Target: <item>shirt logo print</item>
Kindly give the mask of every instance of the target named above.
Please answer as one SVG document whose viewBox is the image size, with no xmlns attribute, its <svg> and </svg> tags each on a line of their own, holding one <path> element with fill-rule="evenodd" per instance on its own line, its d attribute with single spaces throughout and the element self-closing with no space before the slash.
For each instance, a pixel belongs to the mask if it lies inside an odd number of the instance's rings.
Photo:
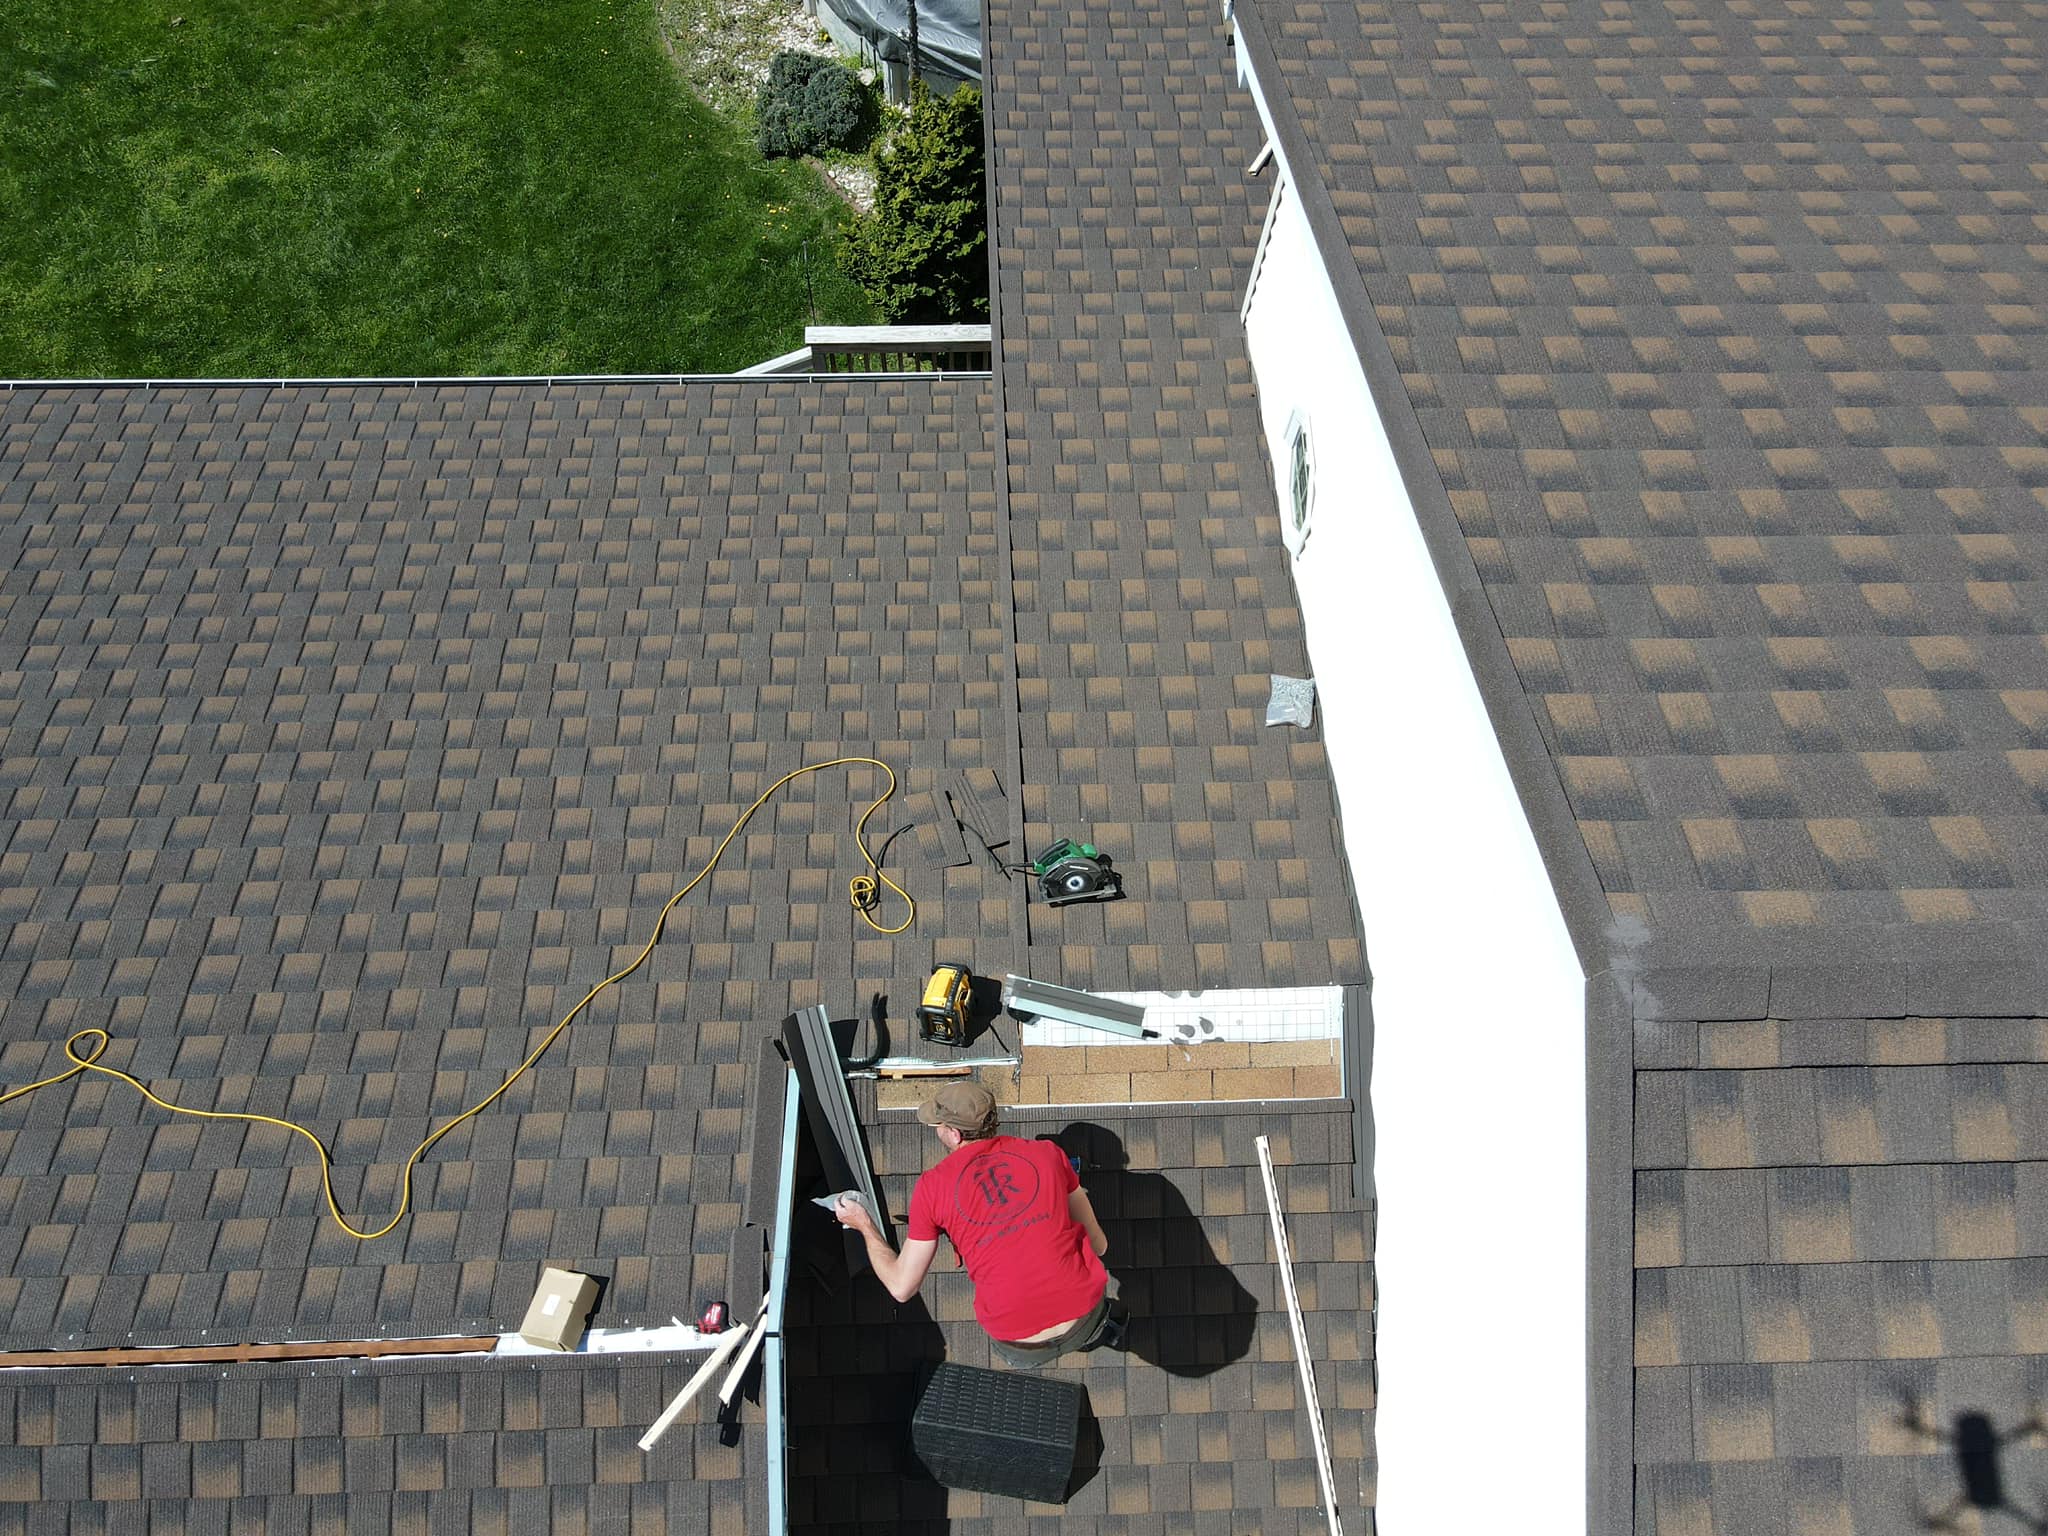
<svg viewBox="0 0 2048 1536">
<path fill-rule="evenodd" d="M 1005 1164 L 978 1169 L 973 1176 L 983 1204 L 1007 1206 L 1011 1196 L 1022 1194 L 1011 1171 Z"/>
<path fill-rule="evenodd" d="M 1031 1211 L 1042 1196 L 1043 1181 L 1038 1169 L 1029 1159 L 999 1150 L 975 1159 L 960 1175 L 954 1187 L 954 1215 L 964 1228 L 981 1229 L 984 1236 L 997 1236 Z"/>
</svg>

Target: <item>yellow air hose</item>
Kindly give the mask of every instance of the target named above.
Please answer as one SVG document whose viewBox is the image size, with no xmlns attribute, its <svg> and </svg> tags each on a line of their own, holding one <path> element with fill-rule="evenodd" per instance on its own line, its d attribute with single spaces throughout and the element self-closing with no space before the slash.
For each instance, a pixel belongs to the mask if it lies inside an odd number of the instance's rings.
<svg viewBox="0 0 2048 1536">
<path fill-rule="evenodd" d="M 861 814 L 854 838 L 870 871 L 849 881 L 849 897 L 857 913 L 872 930 L 883 935 L 903 934 L 915 919 L 916 901 L 883 871 L 864 840 L 867 821 L 896 793 L 897 779 L 889 765 L 869 756 L 845 756 L 801 767 L 779 778 L 741 814 L 702 868 L 664 904 L 645 945 L 629 965 L 596 984 L 545 1036 L 529 1055 L 491 1094 L 431 1132 L 410 1155 L 403 1168 L 401 1202 L 389 1222 L 373 1231 L 359 1230 L 342 1214 L 333 1190 L 331 1155 L 316 1133 L 297 1122 L 252 1112 L 209 1111 L 176 1104 L 160 1096 L 130 1074 L 98 1063 L 112 1039 L 106 1030 L 93 1026 L 75 1032 L 65 1041 L 65 1055 L 74 1064 L 62 1073 L 0 1093 L 0 1105 L 91 1070 L 129 1084 L 149 1101 L 170 1112 L 209 1120 L 225 1120 L 274 1125 L 305 1138 L 320 1156 L 327 1205 L 334 1220 L 348 1235 L 365 1242 L 389 1234 L 407 1216 L 412 1198 L 414 1170 L 421 1159 L 446 1133 L 485 1110 L 535 1065 L 582 1010 L 604 990 L 634 973 L 649 958 L 660 938 L 669 912 L 711 873 L 734 838 L 777 791 L 799 777 L 836 767 L 865 765 L 878 769 L 887 777 L 887 789 Z M 883 884 L 904 900 L 907 910 L 902 924 L 885 928 L 873 916 Z M 80 1054 L 79 1043 L 90 1035 L 99 1038 L 88 1054 Z"/>
</svg>

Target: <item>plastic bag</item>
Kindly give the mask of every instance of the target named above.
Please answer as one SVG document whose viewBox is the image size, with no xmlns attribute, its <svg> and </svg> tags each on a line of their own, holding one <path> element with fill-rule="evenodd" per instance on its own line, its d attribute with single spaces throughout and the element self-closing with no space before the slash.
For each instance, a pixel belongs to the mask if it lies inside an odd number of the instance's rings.
<svg viewBox="0 0 2048 1536">
<path fill-rule="evenodd" d="M 1297 678 L 1270 673 L 1271 693 L 1265 717 L 1266 726 L 1290 724 L 1306 727 L 1311 725 L 1314 713 L 1315 687 L 1313 679 Z"/>
</svg>

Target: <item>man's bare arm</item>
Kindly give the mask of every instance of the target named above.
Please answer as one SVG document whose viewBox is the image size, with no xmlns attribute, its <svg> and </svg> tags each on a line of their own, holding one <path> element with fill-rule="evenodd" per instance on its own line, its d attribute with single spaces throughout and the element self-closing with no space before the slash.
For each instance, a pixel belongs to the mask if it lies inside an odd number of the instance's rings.
<svg viewBox="0 0 2048 1536">
<path fill-rule="evenodd" d="M 843 1201 L 833 1212 L 841 1223 L 859 1233 L 863 1240 L 871 1267 L 895 1300 L 906 1303 L 916 1295 L 936 1253 L 937 1241 L 907 1239 L 900 1254 L 890 1247 L 863 1206 L 855 1201 Z"/>
<path fill-rule="evenodd" d="M 1070 1193 L 1068 1199 L 1069 1213 L 1073 1220 L 1085 1229 L 1094 1252 L 1099 1258 L 1105 1254 L 1108 1246 L 1106 1235 L 1094 1211 L 1088 1195 L 1085 1190 L 1077 1188 Z"/>
</svg>

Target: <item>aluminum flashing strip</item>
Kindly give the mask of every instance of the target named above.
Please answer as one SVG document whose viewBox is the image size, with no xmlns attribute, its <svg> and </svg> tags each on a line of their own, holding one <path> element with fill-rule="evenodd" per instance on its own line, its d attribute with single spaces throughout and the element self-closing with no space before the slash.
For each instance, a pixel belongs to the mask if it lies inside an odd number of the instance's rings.
<svg viewBox="0 0 2048 1536">
<path fill-rule="evenodd" d="M 789 1528 L 788 1510 L 787 1395 L 785 1378 L 787 1367 L 785 1343 L 780 1332 L 768 1335 L 764 1350 L 763 1402 L 766 1417 L 767 1471 L 767 1536 L 787 1536 Z"/>
<path fill-rule="evenodd" d="M 745 378 L 807 373 L 812 359 L 811 347 L 804 346 L 739 371 L 733 376 Z"/>
<path fill-rule="evenodd" d="M 1144 1036 L 1145 1007 L 1012 974 L 1005 976 L 1002 997 L 1006 1008 L 1021 1020 L 1048 1019 L 1134 1038 Z"/>
<path fill-rule="evenodd" d="M 1239 313 L 1241 324 L 1248 317 L 1259 286 L 1276 219 L 1284 196 L 1287 182 L 1284 175 L 1276 175 L 1256 245 L 1244 296 Z M 1270 140 L 1255 165 L 1263 165 L 1273 157 L 1273 147 Z M 1248 176 L 1257 174 L 1256 169 L 1247 172 Z"/>
<path fill-rule="evenodd" d="M 781 1034 L 796 1075 L 797 1095 L 817 1146 L 830 1189 L 857 1189 L 868 1198 L 885 1240 L 894 1245 L 895 1238 L 886 1207 L 879 1198 L 829 1018 L 822 1006 L 812 1005 L 784 1018 Z M 849 1253 L 859 1252 L 855 1264 L 865 1264 L 865 1250 L 849 1232 Z"/>
</svg>

